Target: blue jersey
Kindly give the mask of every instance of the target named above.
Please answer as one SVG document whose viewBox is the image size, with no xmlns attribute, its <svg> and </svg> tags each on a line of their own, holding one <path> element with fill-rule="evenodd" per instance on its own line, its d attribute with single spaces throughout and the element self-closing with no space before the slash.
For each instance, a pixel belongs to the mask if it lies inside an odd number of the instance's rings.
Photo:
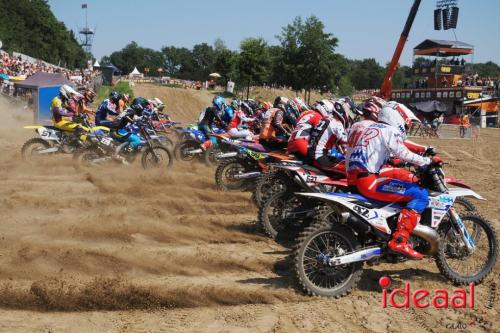
<svg viewBox="0 0 500 333">
<path fill-rule="evenodd" d="M 105 99 L 99 106 L 96 112 L 95 119 L 96 124 L 99 124 L 100 121 L 105 121 L 108 115 L 115 115 L 115 116 L 119 114 L 116 110 L 116 105 L 112 103 L 109 99 Z"/>
</svg>

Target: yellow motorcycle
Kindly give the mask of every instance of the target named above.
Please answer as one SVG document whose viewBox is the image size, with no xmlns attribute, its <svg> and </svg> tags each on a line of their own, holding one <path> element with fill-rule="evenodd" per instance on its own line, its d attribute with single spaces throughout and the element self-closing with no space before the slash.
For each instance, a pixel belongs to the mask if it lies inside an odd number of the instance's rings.
<svg viewBox="0 0 500 333">
<path fill-rule="evenodd" d="M 25 142 L 22 147 L 21 152 L 23 159 L 28 160 L 38 156 L 47 156 L 47 154 L 54 154 L 59 153 L 72 154 L 79 148 L 85 146 L 87 139 L 87 133 L 98 132 L 105 134 L 109 133 L 110 129 L 103 126 L 91 126 L 88 121 L 87 116 L 83 115 L 84 116 L 79 116 L 79 120 L 82 124 L 83 133 L 79 136 L 78 136 L 71 132 L 63 131 L 53 126 L 36 125 L 24 126 L 25 129 L 34 129 L 38 136 L 30 139 Z"/>
</svg>

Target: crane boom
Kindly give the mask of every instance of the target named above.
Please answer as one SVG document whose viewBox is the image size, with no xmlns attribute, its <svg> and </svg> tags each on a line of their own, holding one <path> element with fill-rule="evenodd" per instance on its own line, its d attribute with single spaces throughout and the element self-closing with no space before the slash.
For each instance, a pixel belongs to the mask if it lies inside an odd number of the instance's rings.
<svg viewBox="0 0 500 333">
<path fill-rule="evenodd" d="M 394 53 L 390 64 L 385 75 L 380 92 L 380 96 L 387 99 L 391 98 L 392 86 L 392 77 L 397 66 L 399 62 L 400 57 L 403 50 L 408 37 L 416 15 L 420 6 L 421 0 L 415 0 L 411 9 L 402 33 L 399 40 Z"/>
</svg>

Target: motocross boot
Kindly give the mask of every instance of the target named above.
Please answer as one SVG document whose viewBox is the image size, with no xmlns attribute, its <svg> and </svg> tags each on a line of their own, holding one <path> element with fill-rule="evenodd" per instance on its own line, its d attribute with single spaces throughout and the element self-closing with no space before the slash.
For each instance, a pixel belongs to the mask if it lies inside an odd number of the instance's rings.
<svg viewBox="0 0 500 333">
<path fill-rule="evenodd" d="M 419 260 L 423 258 L 422 254 L 414 250 L 408 242 L 408 239 L 411 233 L 415 228 L 420 218 L 420 214 L 413 210 L 403 209 L 400 213 L 397 224 L 396 232 L 394 232 L 393 236 L 388 245 L 389 249 L 393 252 L 405 255 L 409 259 Z"/>
<path fill-rule="evenodd" d="M 212 146 L 213 146 L 213 143 L 210 139 L 206 141 L 202 144 L 201 145 L 202 150 L 205 151 Z"/>
</svg>

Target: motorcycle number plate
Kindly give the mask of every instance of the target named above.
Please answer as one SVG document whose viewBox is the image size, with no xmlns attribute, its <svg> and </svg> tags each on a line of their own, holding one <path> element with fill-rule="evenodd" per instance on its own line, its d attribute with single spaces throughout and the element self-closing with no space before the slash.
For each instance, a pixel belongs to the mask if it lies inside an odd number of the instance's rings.
<svg viewBox="0 0 500 333">
<path fill-rule="evenodd" d="M 111 144 L 112 140 L 111 138 L 106 137 L 104 138 L 103 138 L 99 141 L 103 144 L 107 146 L 109 146 Z"/>
</svg>

